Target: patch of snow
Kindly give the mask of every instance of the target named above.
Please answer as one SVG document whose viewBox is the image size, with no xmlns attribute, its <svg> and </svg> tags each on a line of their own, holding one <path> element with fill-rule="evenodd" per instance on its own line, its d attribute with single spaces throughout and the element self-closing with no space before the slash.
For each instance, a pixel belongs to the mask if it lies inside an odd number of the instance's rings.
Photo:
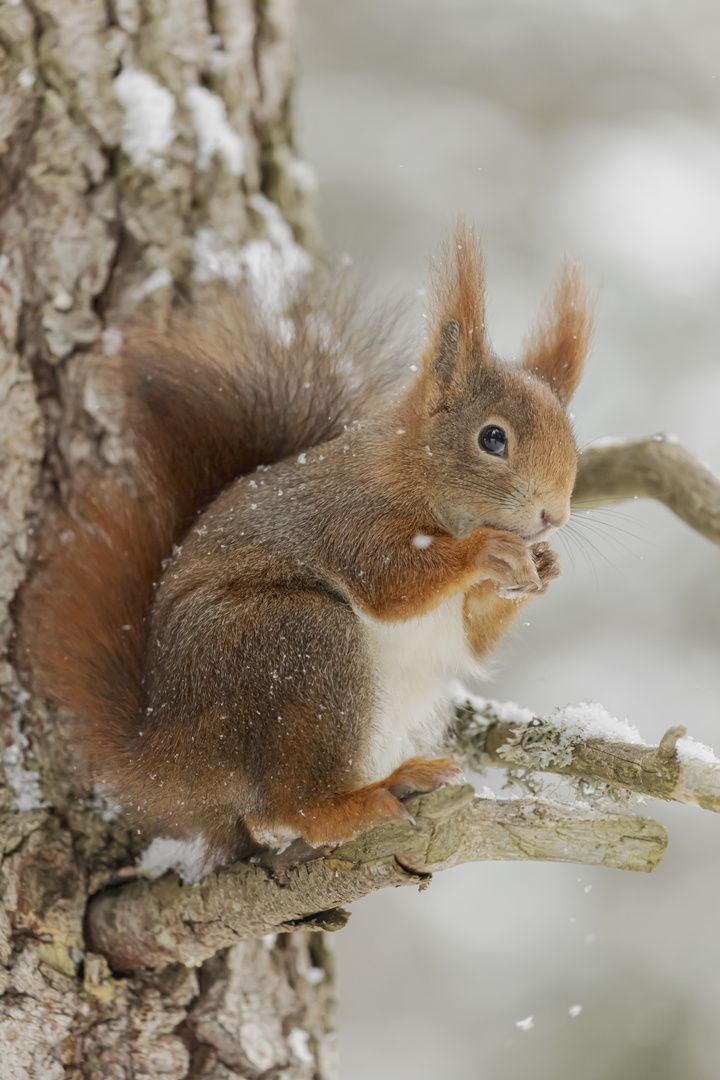
<svg viewBox="0 0 720 1080">
<path fill-rule="evenodd" d="M 524 1031 L 530 1031 L 534 1026 L 534 1017 L 531 1015 L 522 1020 L 516 1021 L 514 1025 Z"/>
<path fill-rule="evenodd" d="M 291 249 L 297 246 L 294 241 L 291 228 L 285 220 L 278 206 L 261 193 L 256 193 L 248 199 L 249 204 L 253 210 L 264 218 L 268 235 L 271 241 L 281 250 Z"/>
<path fill-rule="evenodd" d="M 175 137 L 173 122 L 176 104 L 174 96 L 151 75 L 138 69 L 129 68 L 121 72 L 114 81 L 115 94 L 124 111 L 123 135 L 121 144 L 124 151 L 137 166 L 161 162 L 161 155 Z"/>
<path fill-rule="evenodd" d="M 551 722 L 554 726 L 562 727 L 567 734 L 574 738 L 601 738 L 621 741 L 638 745 L 648 745 L 641 736 L 637 728 L 625 719 L 621 720 L 614 717 L 599 703 L 583 702 L 576 705 L 571 705 L 557 710 L 552 714 Z"/>
<path fill-rule="evenodd" d="M 297 158 L 293 158 L 289 163 L 287 167 L 287 173 L 297 190 L 305 194 L 311 194 L 318 190 L 318 179 L 315 169 L 307 162 Z"/>
<path fill-rule="evenodd" d="M 224 280 L 231 284 L 238 284 L 246 274 L 242 249 L 227 249 L 213 229 L 201 229 L 196 232 L 193 244 L 194 278 L 202 284 L 215 280 Z"/>
<path fill-rule="evenodd" d="M 538 718 L 529 710 L 510 702 L 500 702 L 469 693 L 458 681 L 451 686 L 452 701 L 456 708 L 470 707 L 478 716 L 478 724 L 495 719 L 524 727 L 518 740 L 501 746 L 497 752 L 508 766 L 539 769 L 569 764 L 576 744 L 581 740 L 599 738 L 647 746 L 636 728 L 625 720 L 616 719 L 602 706 L 596 703 L 585 702 L 555 710 L 547 719 Z"/>
<path fill-rule="evenodd" d="M 74 300 L 71 294 L 61 286 L 58 286 L 54 295 L 52 302 L 55 309 L 59 311 L 66 312 L 72 308 Z"/>
<path fill-rule="evenodd" d="M 107 356 L 115 356 L 120 350 L 123 343 L 123 334 L 118 328 L 110 327 L 103 331 L 101 339 L 104 353 Z"/>
<path fill-rule="evenodd" d="M 677 741 L 676 747 L 679 759 L 682 764 L 684 772 L 684 787 L 698 801 L 702 804 L 703 797 L 710 797 L 714 806 L 717 801 L 717 767 L 720 761 L 712 749 L 703 743 L 697 742 L 688 735 Z"/>
<path fill-rule="evenodd" d="M 306 972 L 306 980 L 312 985 L 317 985 L 325 979 L 325 972 L 322 968 L 313 966 Z"/>
<path fill-rule="evenodd" d="M 700 762 L 716 765 L 720 765 L 720 761 L 711 748 L 704 744 L 696 741 L 691 736 L 686 736 L 678 740 L 676 747 L 679 758 L 684 765 L 688 765 Z"/>
<path fill-rule="evenodd" d="M 577 1004 L 569 1007 L 568 1012 L 570 1017 L 574 1018 L 580 1015 L 582 1011 L 582 1005 Z"/>
<path fill-rule="evenodd" d="M 243 249 L 247 275 L 258 301 L 273 312 L 278 313 L 284 309 L 293 290 L 299 286 L 312 266 L 310 255 L 295 242 L 290 227 L 282 216 L 278 207 L 264 196 L 257 193 L 249 199 L 250 206 L 264 217 L 269 240 L 250 241 Z"/>
<path fill-rule="evenodd" d="M 288 1043 L 294 1057 L 303 1064 L 315 1066 L 315 1058 L 308 1046 L 309 1038 L 309 1033 L 299 1028 L 293 1028 L 288 1035 Z"/>
<path fill-rule="evenodd" d="M 122 804 L 118 801 L 109 785 L 103 783 L 99 783 L 94 786 L 93 794 L 99 816 L 105 822 L 110 822 L 116 819 L 122 812 L 123 808 Z"/>
<path fill-rule="evenodd" d="M 412 542 L 414 546 L 420 549 L 426 549 L 432 544 L 433 540 L 432 536 L 420 533 L 413 535 Z"/>
<path fill-rule="evenodd" d="M 452 703 L 457 706 L 469 705 L 476 712 L 483 714 L 486 710 L 492 712 L 500 721 L 519 724 L 528 724 L 533 720 L 535 715 L 532 710 L 520 706 L 513 702 L 501 702 L 493 699 L 489 699 L 469 692 L 457 679 L 451 683 L 450 690 Z"/>
<path fill-rule="evenodd" d="M 186 101 L 191 112 L 198 142 L 198 168 L 202 171 L 209 169 L 214 155 L 220 153 L 231 175 L 240 177 L 244 172 L 245 154 L 242 138 L 228 123 L 225 104 L 221 98 L 202 86 L 189 87 L 186 93 Z"/>
<path fill-rule="evenodd" d="M 18 83 L 23 88 L 28 88 L 34 85 L 36 77 L 30 68 L 23 68 L 18 75 Z"/>
<path fill-rule="evenodd" d="M 172 276 L 167 268 L 162 268 L 155 271 L 143 282 L 132 290 L 131 297 L 133 301 L 138 302 L 155 292 L 172 284 Z"/>
<path fill-rule="evenodd" d="M 12 741 L 6 746 L 3 756 L 3 762 L 6 779 L 13 792 L 16 805 L 20 811 L 28 811 L 42 808 L 48 805 L 43 796 L 39 781 L 40 777 L 36 771 L 24 768 L 24 759 L 29 746 L 29 739 L 22 729 L 20 712 L 16 711 L 11 715 L 10 732 Z"/>
<path fill-rule="evenodd" d="M 211 851 L 208 847 L 204 834 L 200 833 L 190 840 L 183 840 L 167 837 L 156 837 L 138 859 L 136 863 L 138 870 L 154 880 L 171 869 L 176 871 L 184 883 L 193 883 L 198 881 L 209 873 L 224 860 L 223 854 Z"/>
<path fill-rule="evenodd" d="M 201 229 L 196 233 L 193 251 L 195 280 L 202 283 L 221 278 L 234 285 L 244 279 L 248 281 L 262 313 L 276 329 L 281 340 L 287 339 L 287 329 L 279 320 L 293 293 L 300 285 L 313 264 L 309 254 L 295 242 L 290 228 L 283 218 L 278 207 L 259 193 L 249 199 L 251 207 L 265 219 L 267 238 L 251 240 L 241 248 L 229 249 L 212 229 Z"/>
</svg>

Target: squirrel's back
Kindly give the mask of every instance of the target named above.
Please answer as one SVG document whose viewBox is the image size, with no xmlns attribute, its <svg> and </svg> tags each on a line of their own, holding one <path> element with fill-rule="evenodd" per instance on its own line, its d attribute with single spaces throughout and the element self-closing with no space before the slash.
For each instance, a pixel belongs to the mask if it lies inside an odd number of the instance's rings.
<svg viewBox="0 0 720 1080">
<path fill-rule="evenodd" d="M 128 734 L 136 729 L 144 707 L 144 665 L 148 616 L 163 565 L 198 513 L 231 479 L 337 436 L 350 423 L 374 410 L 398 377 L 400 354 L 392 317 L 358 320 L 356 300 L 343 297 L 339 291 L 319 312 L 308 297 L 298 299 L 283 321 L 269 323 L 244 296 L 219 295 L 206 314 L 170 314 L 166 331 L 137 327 L 127 332 L 120 357 L 107 360 L 100 374 L 121 412 L 121 428 L 130 435 L 129 466 L 122 478 L 87 472 L 74 478 L 67 501 L 53 510 L 41 536 L 36 570 L 20 601 L 19 660 L 30 663 L 36 687 L 80 719 L 80 734 L 94 776 L 102 779 L 103 763 L 127 752 Z"/>
</svg>

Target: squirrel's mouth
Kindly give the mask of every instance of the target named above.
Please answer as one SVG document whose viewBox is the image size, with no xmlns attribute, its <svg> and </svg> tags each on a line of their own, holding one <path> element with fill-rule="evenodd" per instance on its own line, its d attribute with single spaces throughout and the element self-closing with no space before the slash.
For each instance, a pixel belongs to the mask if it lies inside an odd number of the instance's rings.
<svg viewBox="0 0 720 1080">
<path fill-rule="evenodd" d="M 552 535 L 557 532 L 560 526 L 555 525 L 548 523 L 541 528 L 531 537 L 526 541 L 530 544 L 538 542 L 542 540 L 547 540 Z"/>
</svg>

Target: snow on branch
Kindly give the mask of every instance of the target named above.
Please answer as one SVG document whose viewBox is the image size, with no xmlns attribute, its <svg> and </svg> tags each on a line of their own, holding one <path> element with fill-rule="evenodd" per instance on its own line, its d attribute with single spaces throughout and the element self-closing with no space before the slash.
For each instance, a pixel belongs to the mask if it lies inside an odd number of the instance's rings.
<svg viewBox="0 0 720 1080">
<path fill-rule="evenodd" d="M 269 855 L 265 861 L 240 862 L 211 875 L 196 885 L 181 885 L 174 873 L 155 881 L 141 879 L 101 892 L 91 901 L 86 922 L 91 950 L 104 955 L 114 971 L 125 971 L 177 962 L 196 966 L 223 947 L 270 933 L 302 929 L 339 929 L 348 919 L 342 906 L 387 886 L 425 885 L 432 873 L 467 862 L 483 860 L 537 860 L 571 862 L 650 872 L 662 858 L 668 841 L 664 827 L 650 819 L 538 799 L 510 799 L 478 798 L 470 785 L 453 785 L 406 802 L 414 821 L 386 824 L 351 842 L 315 854 L 299 841 L 282 856 Z"/>
<path fill-rule="evenodd" d="M 491 764 L 528 773 L 548 772 L 579 779 L 586 788 L 607 785 L 616 792 L 691 804 L 720 813 L 720 761 L 709 747 L 688 737 L 684 726 L 671 726 L 658 745 L 648 745 L 633 726 L 610 716 L 600 705 L 586 703 L 556 710 L 550 718 L 538 718 L 526 709 L 469 695 L 458 688 L 455 697 L 457 720 L 452 735 L 454 753 L 478 771 Z"/>
<path fill-rule="evenodd" d="M 694 529 L 713 542 L 720 545 L 720 480 L 678 443 L 674 436 L 657 435 L 649 437 L 597 444 L 580 453 L 577 481 L 573 495 L 573 507 L 588 508 L 638 497 L 650 497 L 663 503 Z"/>
</svg>

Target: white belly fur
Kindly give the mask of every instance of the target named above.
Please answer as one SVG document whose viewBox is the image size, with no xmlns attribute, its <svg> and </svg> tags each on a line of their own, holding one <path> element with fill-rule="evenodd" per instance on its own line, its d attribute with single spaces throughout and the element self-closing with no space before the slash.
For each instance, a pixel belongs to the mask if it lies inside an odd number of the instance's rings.
<svg viewBox="0 0 720 1080">
<path fill-rule="evenodd" d="M 382 779 L 407 758 L 419 755 L 437 755 L 451 716 L 448 698 L 448 683 L 454 678 L 469 674 L 483 675 L 483 668 L 471 655 L 464 630 L 462 614 L 463 596 L 458 594 L 426 615 L 402 622 L 388 623 L 362 616 L 375 666 L 379 692 L 372 740 L 366 760 L 366 783 Z"/>
</svg>

